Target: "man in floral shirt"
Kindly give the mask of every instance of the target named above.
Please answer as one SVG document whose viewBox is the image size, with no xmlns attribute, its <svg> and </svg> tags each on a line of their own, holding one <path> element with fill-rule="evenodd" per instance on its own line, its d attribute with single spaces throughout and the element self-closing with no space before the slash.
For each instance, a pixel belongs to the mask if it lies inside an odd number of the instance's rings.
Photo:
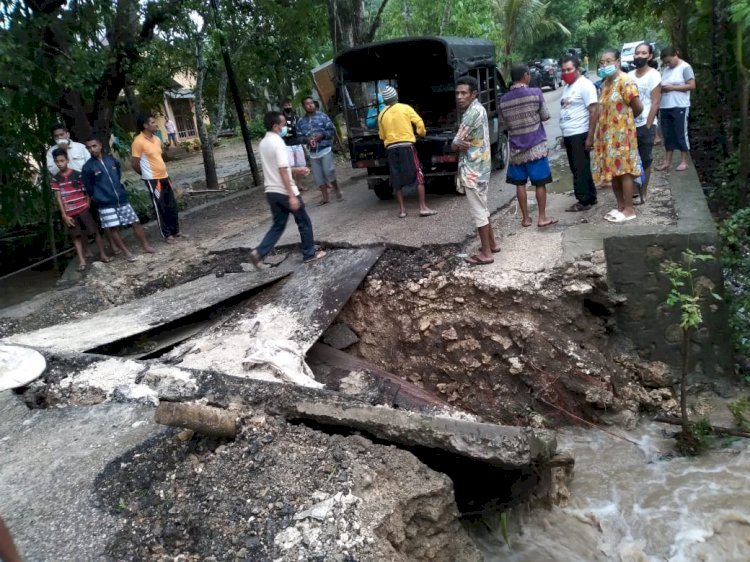
<svg viewBox="0 0 750 562">
<path fill-rule="evenodd" d="M 457 190 L 466 194 L 466 198 L 472 218 L 478 231 L 481 246 L 479 251 L 465 260 L 471 265 L 483 265 L 493 263 L 493 254 L 499 252 L 489 220 L 490 214 L 487 201 L 488 186 L 491 172 L 491 156 L 488 119 L 485 109 L 477 98 L 478 90 L 477 81 L 472 77 L 463 77 L 456 80 L 456 98 L 459 109 L 464 111 L 461 123 L 452 144 L 453 149 L 459 152 L 458 165 Z"/>
</svg>

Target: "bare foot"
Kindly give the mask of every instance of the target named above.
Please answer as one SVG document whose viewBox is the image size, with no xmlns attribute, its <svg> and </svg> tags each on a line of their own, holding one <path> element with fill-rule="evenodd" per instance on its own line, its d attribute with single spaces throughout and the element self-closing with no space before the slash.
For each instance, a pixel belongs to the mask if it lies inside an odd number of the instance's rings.
<svg viewBox="0 0 750 562">
<path fill-rule="evenodd" d="M 111 262 L 111 258 L 105 254 L 100 254 L 100 261 L 104 263 L 109 263 Z"/>
<path fill-rule="evenodd" d="M 172 245 L 170 244 L 174 244 L 177 242 L 175 238 L 172 236 L 168 236 L 165 240 L 166 243 Z"/>
<path fill-rule="evenodd" d="M 683 171 L 687 170 L 688 166 L 688 164 L 686 163 L 681 163 L 677 166 L 676 171 Z"/>
<path fill-rule="evenodd" d="M 155 254 L 159 252 L 156 249 L 149 245 L 150 246 L 143 247 L 143 252 L 146 253 L 151 254 Z"/>
<path fill-rule="evenodd" d="M 559 219 L 552 218 L 548 218 L 546 221 L 538 223 L 538 228 L 544 228 L 552 225 L 557 223 Z"/>
<path fill-rule="evenodd" d="M 668 170 L 671 166 L 665 163 L 662 163 L 662 164 L 655 166 L 655 170 L 660 171 L 664 171 Z"/>
</svg>

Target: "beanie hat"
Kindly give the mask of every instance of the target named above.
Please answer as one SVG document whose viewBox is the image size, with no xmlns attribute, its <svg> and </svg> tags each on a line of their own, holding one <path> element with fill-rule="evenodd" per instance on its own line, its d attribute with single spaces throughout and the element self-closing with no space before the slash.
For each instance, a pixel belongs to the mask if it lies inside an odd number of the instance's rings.
<svg viewBox="0 0 750 562">
<path fill-rule="evenodd" d="M 391 103 L 397 101 L 398 95 L 396 89 L 391 86 L 387 86 L 381 91 L 381 95 L 384 103 Z"/>
</svg>

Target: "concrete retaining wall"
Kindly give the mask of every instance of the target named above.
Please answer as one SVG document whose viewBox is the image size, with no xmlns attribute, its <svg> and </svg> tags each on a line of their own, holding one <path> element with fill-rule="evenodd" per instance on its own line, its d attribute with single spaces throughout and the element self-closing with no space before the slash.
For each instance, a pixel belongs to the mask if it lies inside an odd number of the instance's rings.
<svg viewBox="0 0 750 562">
<path fill-rule="evenodd" d="M 715 255 L 716 260 L 696 264 L 698 281 L 721 295 L 723 286 L 722 272 L 719 257 L 719 238 L 695 169 L 691 166 L 687 171 L 671 174 L 672 187 L 677 223 L 669 226 L 654 226 L 604 238 L 604 245 L 610 285 L 628 300 L 617 310 L 618 327 L 636 344 L 638 352 L 646 359 L 663 361 L 679 369 L 681 365 L 681 348 L 682 336 L 679 324 L 679 311 L 665 304 L 670 288 L 669 280 L 660 270 L 661 264 L 669 260 L 682 261 L 682 251 L 688 248 L 697 253 Z M 708 298 L 703 308 L 704 325 L 694 334 L 691 348 L 693 361 L 691 366 L 695 374 L 711 378 L 732 374 L 732 343 L 727 321 L 727 311 L 723 302 Z"/>
</svg>

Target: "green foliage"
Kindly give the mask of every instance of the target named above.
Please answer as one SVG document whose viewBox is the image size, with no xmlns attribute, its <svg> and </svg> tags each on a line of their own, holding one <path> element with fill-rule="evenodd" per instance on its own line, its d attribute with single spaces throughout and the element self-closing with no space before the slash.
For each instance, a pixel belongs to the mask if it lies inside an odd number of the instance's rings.
<svg viewBox="0 0 750 562">
<path fill-rule="evenodd" d="M 260 139 L 264 137 L 266 132 L 266 129 L 262 119 L 263 118 L 257 117 L 248 124 L 250 134 L 252 139 Z"/>
<path fill-rule="evenodd" d="M 728 295 L 729 319 L 736 351 L 741 355 L 746 357 L 750 356 L 750 290 L 750 228 L 750 207 L 738 211 L 720 224 L 719 231 L 723 241 L 722 248 L 722 260 L 724 268 L 725 287 Z"/>
<path fill-rule="evenodd" d="M 750 431 L 750 397 L 743 397 L 727 405 L 727 407 L 732 415 L 737 426 L 739 428 L 744 431 Z"/>
<path fill-rule="evenodd" d="M 668 261 L 662 264 L 662 270 L 669 279 L 671 287 L 666 303 L 670 306 L 679 308 L 681 317 L 680 327 L 685 331 L 698 328 L 703 322 L 701 304 L 704 296 L 709 295 L 720 301 L 721 297 L 704 286 L 695 282 L 696 262 L 703 262 L 715 259 L 712 255 L 698 254 L 687 248 L 683 253 L 683 262 Z"/>
</svg>

